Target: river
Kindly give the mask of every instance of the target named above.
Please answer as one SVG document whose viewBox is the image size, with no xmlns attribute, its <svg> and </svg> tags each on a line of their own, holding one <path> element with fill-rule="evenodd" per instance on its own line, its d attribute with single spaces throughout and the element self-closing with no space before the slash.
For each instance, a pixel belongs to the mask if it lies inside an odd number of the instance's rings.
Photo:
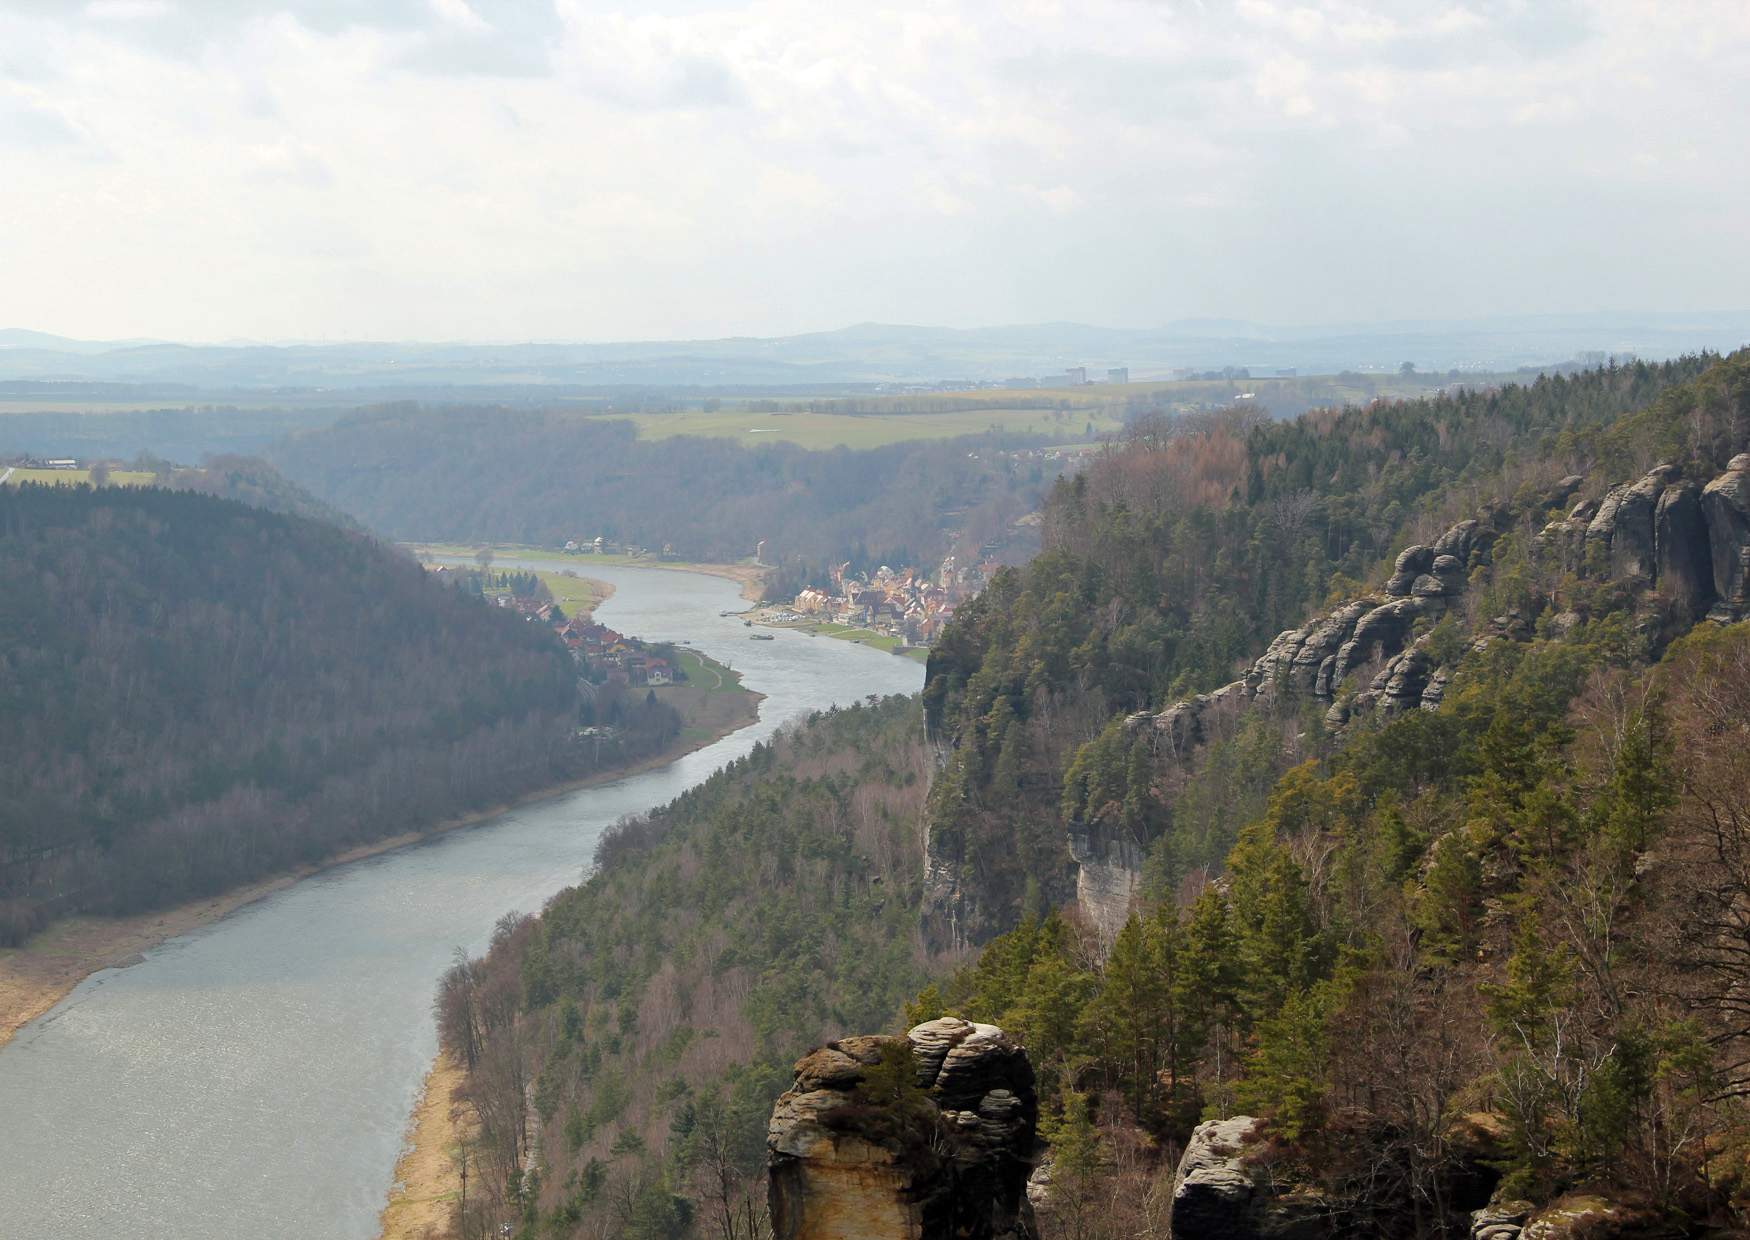
<svg viewBox="0 0 1750 1240">
<path fill-rule="evenodd" d="M 429 1001 L 456 947 L 478 954 L 501 914 L 537 910 L 555 891 L 580 879 L 602 830 L 623 815 L 668 802 L 789 720 L 867 695 L 916 691 L 923 677 L 919 663 L 841 641 L 772 629 L 773 641 L 752 641 L 741 621 L 718 614 L 745 606 L 733 581 L 698 574 L 548 563 L 505 556 L 496 567 L 571 568 L 615 584 L 616 594 L 596 612 L 601 622 L 646 639 L 686 641 L 743 672 L 745 684 L 766 694 L 758 723 L 665 767 L 506 812 L 474 828 L 322 873 L 149 952 L 137 966 L 94 975 L 0 1050 L 0 1237 L 177 1240 L 261 1238 L 373 1238 L 408 1120 L 436 1046 Z"/>
</svg>

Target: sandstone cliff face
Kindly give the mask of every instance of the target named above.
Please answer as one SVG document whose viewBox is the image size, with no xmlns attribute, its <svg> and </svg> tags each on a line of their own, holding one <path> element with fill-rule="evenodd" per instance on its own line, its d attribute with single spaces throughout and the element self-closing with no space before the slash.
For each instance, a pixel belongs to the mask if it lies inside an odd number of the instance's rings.
<svg viewBox="0 0 1750 1240">
<path fill-rule="evenodd" d="M 1702 493 L 1702 508 L 1710 543 L 1709 551 L 1713 592 L 1718 599 L 1709 617 L 1728 623 L 1750 617 L 1750 452 L 1733 457 L 1724 474 L 1708 483 Z"/>
<path fill-rule="evenodd" d="M 1364 595 L 1277 637 L 1243 677 L 1213 692 L 1130 717 L 1128 727 L 1150 734 L 1157 756 L 1182 760 L 1210 738 L 1216 721 L 1256 705 L 1271 707 L 1295 700 L 1324 702 L 1328 726 L 1341 729 L 1359 714 L 1438 708 L 1452 671 L 1436 662 L 1426 636 L 1416 637 L 1466 594 L 1471 570 L 1490 564 L 1495 542 L 1516 524 L 1516 513 L 1498 505 L 1447 530 L 1434 543 L 1403 548 L 1381 593 Z M 1546 525 L 1532 543 L 1538 554 L 1570 572 L 1619 580 L 1638 590 L 1656 591 L 1683 624 L 1705 616 L 1724 623 L 1750 618 L 1750 452 L 1733 458 L 1725 472 L 1702 487 L 1668 464 L 1609 489 L 1601 499 L 1573 502 L 1565 516 Z M 1070 837 L 1079 908 L 1107 935 L 1115 934 L 1127 915 L 1145 846 L 1135 841 L 1102 839 L 1097 831 L 1072 823 Z M 1531 501 L 1534 512 L 1567 506 L 1586 481 L 1572 474 Z M 1511 613 L 1489 621 L 1486 636 L 1528 641 L 1533 627 L 1526 618 Z M 1552 630 L 1559 637 L 1582 621 L 1577 612 L 1555 617 Z"/>
<path fill-rule="evenodd" d="M 917 1026 L 903 1038 L 855 1037 L 827 1044 L 796 1063 L 794 1087 L 777 1100 L 768 1131 L 770 1208 L 776 1240 L 1023 1240 L 1034 1235 L 1025 1189 L 1031 1169 L 1036 1113 L 1033 1073 L 1024 1051 L 995 1027 L 947 1017 Z M 896 1047 L 908 1050 L 915 1079 L 899 1094 L 868 1094 Z"/>
</svg>

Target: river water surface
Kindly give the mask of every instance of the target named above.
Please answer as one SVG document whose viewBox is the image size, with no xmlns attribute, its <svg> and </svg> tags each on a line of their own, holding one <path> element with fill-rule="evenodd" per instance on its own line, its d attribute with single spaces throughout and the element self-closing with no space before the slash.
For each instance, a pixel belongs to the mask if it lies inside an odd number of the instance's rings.
<svg viewBox="0 0 1750 1240">
<path fill-rule="evenodd" d="M 685 640 L 744 673 L 744 683 L 766 695 L 758 723 L 668 766 L 510 811 L 480 826 L 320 874 L 148 953 L 140 965 L 94 975 L 0 1050 L 0 1237 L 162 1240 L 373 1237 L 411 1110 L 436 1047 L 429 1000 L 456 946 L 478 954 L 502 913 L 537 911 L 549 895 L 581 878 L 601 831 L 623 815 L 664 804 L 798 715 L 870 695 L 916 691 L 922 666 L 857 644 L 776 630 L 774 641 L 749 641 L 750 630 L 719 612 L 743 607 L 735 582 L 696 574 L 567 563 L 618 588 L 597 617 L 626 633 L 657 640 Z M 497 567 L 533 567 L 536 561 L 502 558 Z"/>
</svg>

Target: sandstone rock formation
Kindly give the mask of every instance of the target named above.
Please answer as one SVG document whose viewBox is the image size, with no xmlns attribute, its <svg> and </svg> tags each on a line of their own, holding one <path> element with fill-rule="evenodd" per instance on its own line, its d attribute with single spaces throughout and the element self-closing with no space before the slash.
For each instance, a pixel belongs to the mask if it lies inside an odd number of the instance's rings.
<svg viewBox="0 0 1750 1240">
<path fill-rule="evenodd" d="M 1171 1234 L 1177 1240 L 1327 1240 L 1332 1233 L 1326 1205 L 1316 1194 L 1278 1191 L 1247 1158 L 1260 1122 L 1249 1116 L 1200 1123 L 1186 1147 L 1176 1175 L 1170 1215 Z"/>
<path fill-rule="evenodd" d="M 1733 457 L 1724 473 L 1701 486 L 1667 463 L 1609 489 L 1599 499 L 1577 498 L 1587 480 L 1573 474 L 1522 501 L 1518 510 L 1496 504 L 1450 527 L 1434 540 L 1400 549 L 1382 590 L 1358 597 L 1277 636 L 1241 677 L 1217 690 L 1128 718 L 1129 729 L 1150 734 L 1158 760 L 1181 762 L 1223 731 L 1218 725 L 1248 709 L 1311 701 L 1325 705 L 1327 725 L 1342 729 L 1356 716 L 1438 708 L 1448 690 L 1453 670 L 1438 661 L 1426 633 L 1465 598 L 1474 571 L 1489 567 L 1497 542 L 1527 518 L 1566 508 L 1566 515 L 1548 522 L 1530 543 L 1544 565 L 1585 577 L 1606 577 L 1649 596 L 1679 628 L 1704 615 L 1720 623 L 1750 619 L 1750 452 Z M 1092 825 L 1070 824 L 1064 895 L 1072 883 L 1079 906 L 1106 935 L 1115 934 L 1127 914 L 1148 841 L 1111 838 Z M 951 944 L 983 940 L 994 927 L 964 924 L 954 897 L 959 880 L 931 851 L 925 901 Z M 1558 641 L 1581 629 L 1587 617 L 1568 606 L 1547 620 L 1512 609 L 1477 626 L 1476 649 L 1493 640 L 1530 641 L 1540 623 Z M 1666 625 L 1657 608 L 1648 608 L 1652 629 Z"/>
<path fill-rule="evenodd" d="M 1571 570 L 1582 574 L 1599 572 L 1640 586 L 1655 588 L 1691 620 L 1704 614 L 1719 622 L 1733 622 L 1750 617 L 1750 452 L 1733 457 L 1725 472 L 1698 489 L 1695 482 L 1682 480 L 1675 466 L 1659 465 L 1638 480 L 1614 487 L 1596 504 L 1584 500 L 1573 507 L 1566 518 L 1549 523 L 1537 537 L 1536 545 Z"/>
<path fill-rule="evenodd" d="M 1591 1193 L 1568 1193 L 1526 1217 L 1518 1237 L 1522 1240 L 1627 1240 L 1631 1237 L 1647 1237 L 1672 1234 L 1658 1213 L 1643 1206 Z M 1498 1233 L 1489 1240 L 1515 1240 L 1512 1235 Z"/>
<path fill-rule="evenodd" d="M 1532 1203 L 1523 1200 L 1493 1203 L 1471 1213 L 1471 1240 L 1519 1240 L 1526 1221 L 1534 1209 Z"/>
<path fill-rule="evenodd" d="M 1210 710 L 1298 697 L 1328 702 L 1327 721 L 1342 727 L 1355 712 L 1436 708 L 1445 691 L 1451 670 L 1435 664 L 1426 644 L 1412 639 L 1420 626 L 1438 620 L 1468 588 L 1471 569 L 1488 564 L 1496 540 L 1513 526 L 1513 513 L 1499 506 L 1452 526 L 1431 544 L 1415 544 L 1400 550 L 1381 596 L 1362 596 L 1275 638 L 1242 679 L 1207 695 L 1172 704 L 1160 713 L 1132 716 L 1132 728 L 1153 727 L 1157 748 L 1181 756 L 1205 741 Z M 1701 489 L 1668 463 L 1657 466 L 1639 479 L 1613 487 L 1600 499 L 1574 502 L 1565 517 L 1548 523 L 1533 542 L 1538 551 L 1574 573 L 1598 572 L 1641 589 L 1656 589 L 1689 621 L 1704 615 L 1728 622 L 1750 617 L 1750 452 L 1734 457 L 1725 472 Z M 1572 474 L 1532 499 L 1533 512 L 1567 505 L 1585 481 Z M 1494 622 L 1495 633 L 1516 641 L 1530 637 L 1530 624 L 1510 615 Z M 1341 701 L 1346 683 L 1364 668 L 1370 680 Z"/>
<path fill-rule="evenodd" d="M 1702 505 L 1708 535 L 1713 591 L 1718 600 L 1709 616 L 1728 623 L 1750 617 L 1750 452 L 1733 457 L 1726 472 L 1708 483 L 1702 494 Z"/>
<path fill-rule="evenodd" d="M 854 1037 L 827 1044 L 796 1063 L 794 1087 L 775 1104 L 768 1131 L 770 1206 L 775 1240 L 1024 1240 L 1034 1234 L 1026 1189 L 1032 1165 L 1036 1108 L 1032 1069 L 1024 1051 L 995 1027 L 947 1017 L 919 1025 L 903 1037 Z M 897 1084 L 889 1078 L 896 1064 L 912 1078 Z"/>
<path fill-rule="evenodd" d="M 1666 487 L 1658 500 L 1654 522 L 1655 578 L 1662 591 L 1679 604 L 1689 619 L 1697 619 L 1703 614 L 1714 595 L 1710 543 L 1699 490 L 1693 483 L 1681 482 Z"/>
</svg>

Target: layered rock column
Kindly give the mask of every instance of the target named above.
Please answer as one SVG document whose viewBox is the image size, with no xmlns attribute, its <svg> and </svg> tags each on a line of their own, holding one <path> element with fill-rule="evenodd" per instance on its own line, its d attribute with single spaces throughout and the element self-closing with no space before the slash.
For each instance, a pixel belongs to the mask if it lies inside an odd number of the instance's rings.
<svg viewBox="0 0 1750 1240">
<path fill-rule="evenodd" d="M 918 1025 L 905 1036 L 844 1038 L 813 1051 L 796 1064 L 794 1087 L 776 1102 L 768 1130 L 770 1206 L 775 1240 L 1026 1240 L 1034 1234 L 1025 1188 L 1031 1168 L 1037 1110 L 1032 1069 L 1024 1051 L 997 1028 L 948 1017 Z M 869 1090 L 893 1061 L 894 1050 L 903 1050 L 914 1070 L 911 1086 L 895 1095 Z"/>
<path fill-rule="evenodd" d="M 1707 484 L 1702 493 L 1701 502 L 1708 535 L 1713 587 L 1717 600 L 1709 617 L 1722 622 L 1734 622 L 1750 616 L 1750 453 L 1736 455 L 1728 464 L 1727 471 Z"/>
</svg>

